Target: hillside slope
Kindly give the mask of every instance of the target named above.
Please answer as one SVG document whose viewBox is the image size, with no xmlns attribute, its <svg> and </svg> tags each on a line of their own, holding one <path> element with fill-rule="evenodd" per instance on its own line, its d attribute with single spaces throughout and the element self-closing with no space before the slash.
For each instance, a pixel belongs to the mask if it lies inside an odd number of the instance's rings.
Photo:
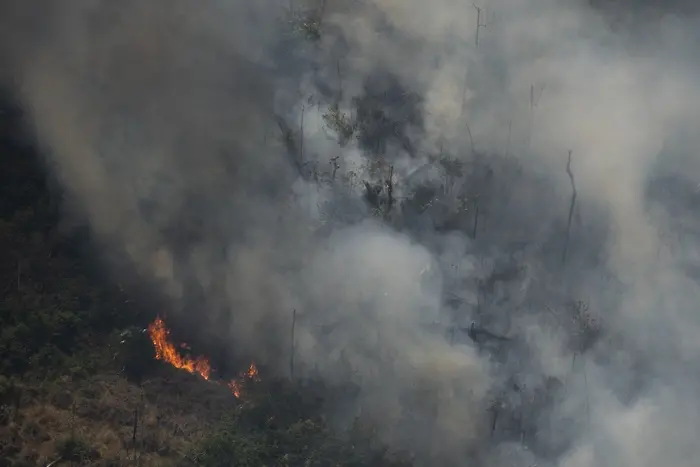
<svg viewBox="0 0 700 467">
<path fill-rule="evenodd" d="M 92 258 L 89 235 L 60 225 L 61 192 L 52 189 L 42 166 L 42 160 L 24 132 L 21 113 L 5 99 L 0 107 L 0 276 L 2 295 L 0 314 L 0 466 L 71 465 L 140 466 L 189 465 L 389 465 L 380 447 L 356 433 L 354 440 L 335 438 L 325 425 L 322 408 L 326 388 L 302 388 L 283 381 L 242 381 L 241 398 L 237 400 L 226 385 L 215 384 L 155 360 L 153 348 L 144 334 L 130 340 L 124 338 L 124 330 L 139 331 L 157 314 L 132 300 L 124 290 L 98 273 L 100 265 Z"/>
</svg>

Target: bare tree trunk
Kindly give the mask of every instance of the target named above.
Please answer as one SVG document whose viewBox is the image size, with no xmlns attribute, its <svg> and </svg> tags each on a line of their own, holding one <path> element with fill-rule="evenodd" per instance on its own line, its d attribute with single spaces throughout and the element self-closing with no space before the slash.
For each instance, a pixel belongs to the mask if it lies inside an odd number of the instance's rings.
<svg viewBox="0 0 700 467">
<path fill-rule="evenodd" d="M 340 166 L 337 162 L 340 156 L 336 156 L 330 159 L 330 161 L 332 165 L 332 181 L 335 182 L 338 169 L 340 168 Z"/>
<path fill-rule="evenodd" d="M 389 178 L 386 183 L 387 185 L 388 205 L 387 212 L 390 212 L 392 210 L 394 203 L 393 191 L 394 189 L 393 182 L 394 166 L 391 164 Z"/>
<path fill-rule="evenodd" d="M 71 406 L 71 419 L 70 423 L 71 431 L 71 438 L 70 438 L 74 443 L 76 439 L 75 428 L 75 399 L 73 399 Z M 70 461 L 71 467 L 74 465 L 74 460 L 72 455 Z"/>
<path fill-rule="evenodd" d="M 139 404 L 140 405 L 136 406 L 141 408 L 142 418 L 145 411 L 145 396 L 144 392 L 143 387 L 140 388 L 141 394 Z M 142 451 L 139 451 L 135 454 L 137 455 L 136 459 L 136 463 L 137 467 L 140 466 L 141 457 L 142 455 Z M 145 438 L 145 432 L 144 430 L 145 426 L 143 423 L 141 426 L 141 433 L 140 433 L 142 441 L 142 447 L 143 445 L 143 441 Z M 135 445 L 134 449 L 136 450 L 136 446 L 137 440 L 136 441 L 137 431 L 137 423 L 138 419 L 135 419 L 136 423 L 134 433 L 134 445 Z"/>
<path fill-rule="evenodd" d="M 477 49 L 479 45 L 479 36 L 480 28 L 484 26 L 486 26 L 485 25 L 481 23 L 481 15 L 482 9 L 473 4 L 473 7 L 476 9 L 477 13 L 476 24 L 475 41 L 475 45 Z"/>
<path fill-rule="evenodd" d="M 305 105 L 302 105 L 300 125 L 300 132 L 299 155 L 299 163 L 302 167 L 304 163 L 304 121 L 305 109 Z"/>
<path fill-rule="evenodd" d="M 574 176 L 571 170 L 572 150 L 569 150 L 568 155 L 567 167 L 566 170 L 569 177 L 572 189 L 572 193 L 568 217 L 567 228 L 564 246 L 562 254 L 562 264 L 566 263 L 570 239 L 572 220 L 576 203 L 577 195 L 577 191 L 575 183 Z"/>
<path fill-rule="evenodd" d="M 588 389 L 587 375 L 586 366 L 586 362 L 584 359 L 582 362 L 582 369 L 584 381 L 584 391 L 586 399 L 587 426 L 587 430 L 590 431 L 591 420 L 590 403 Z"/>
<path fill-rule="evenodd" d="M 470 147 L 473 155 L 474 153 L 475 155 L 475 146 L 473 136 L 469 125 L 467 121 L 465 124 L 468 134 L 470 141 Z"/>
<path fill-rule="evenodd" d="M 473 224 L 472 231 L 472 238 L 476 240 L 479 220 L 480 209 L 479 208 L 479 204 L 478 199 L 475 203 L 475 211 Z"/>
<path fill-rule="evenodd" d="M 570 373 L 566 376 L 565 385 L 567 388 L 567 392 L 568 390 L 568 386 L 570 383 L 572 378 L 573 378 L 577 356 L 577 352 L 575 351 L 572 356 L 572 361 Z"/>
<path fill-rule="evenodd" d="M 294 308 L 292 316 L 291 334 L 290 351 L 290 379 L 294 379 L 294 366 L 295 360 L 294 362 L 295 352 L 295 337 L 296 315 L 296 309 Z"/>
<path fill-rule="evenodd" d="M 138 417 L 139 413 L 138 406 L 137 406 L 134 411 L 134 418 L 132 434 L 132 447 L 133 453 L 132 458 L 135 465 L 136 463 L 136 458 L 137 452 L 136 447 L 136 443 L 138 427 Z"/>
<path fill-rule="evenodd" d="M 534 119 L 534 85 L 530 85 L 529 109 L 529 113 L 527 125 L 527 150 L 530 151 L 531 147 L 533 133 Z"/>
<path fill-rule="evenodd" d="M 522 408 L 520 413 L 519 420 L 520 442 L 521 445 L 524 445 L 525 434 L 524 421 L 524 416 L 522 413 Z"/>
<path fill-rule="evenodd" d="M 493 438 L 494 437 L 497 426 L 498 414 L 498 409 L 494 407 L 493 409 L 493 413 L 491 431 L 491 438 Z"/>
<path fill-rule="evenodd" d="M 465 72 L 464 76 L 462 94 L 462 99 L 460 113 L 460 120 L 463 116 L 465 111 L 466 103 L 466 98 L 468 82 L 468 68 L 465 68 Z"/>
<path fill-rule="evenodd" d="M 343 95 L 343 84 L 341 71 L 340 64 L 340 60 L 338 60 L 337 63 L 338 86 L 338 97 L 337 101 L 339 102 L 342 101 Z"/>
<path fill-rule="evenodd" d="M 512 127 L 512 119 L 509 119 L 508 133 L 507 138 L 507 142 L 506 146 L 505 157 L 508 158 L 510 154 L 511 135 Z"/>
<path fill-rule="evenodd" d="M 325 10 L 327 2 L 327 0 L 322 0 L 322 3 L 319 12 L 319 21 L 318 19 L 319 25 L 321 24 L 325 14 Z"/>
</svg>

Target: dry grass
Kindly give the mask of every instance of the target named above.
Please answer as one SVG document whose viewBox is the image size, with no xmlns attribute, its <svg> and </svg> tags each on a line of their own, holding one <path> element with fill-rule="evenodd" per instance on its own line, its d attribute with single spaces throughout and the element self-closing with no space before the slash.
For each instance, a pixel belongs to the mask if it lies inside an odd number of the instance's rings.
<svg viewBox="0 0 700 467">
<path fill-rule="evenodd" d="M 68 439 L 78 439 L 93 451 L 95 459 L 84 465 L 112 466 L 133 465 L 150 466 L 173 465 L 193 442 L 199 441 L 224 414 L 235 407 L 235 400 L 226 388 L 173 369 L 165 367 L 139 387 L 118 376 L 102 375 L 79 381 L 63 380 L 38 386 L 25 386 L 17 403 L 3 408 L 6 415 L 0 418 L 0 458 L 23 461 L 28 465 L 45 465 L 59 458 L 58 447 Z M 134 427 L 137 411 L 138 418 L 135 442 Z"/>
</svg>

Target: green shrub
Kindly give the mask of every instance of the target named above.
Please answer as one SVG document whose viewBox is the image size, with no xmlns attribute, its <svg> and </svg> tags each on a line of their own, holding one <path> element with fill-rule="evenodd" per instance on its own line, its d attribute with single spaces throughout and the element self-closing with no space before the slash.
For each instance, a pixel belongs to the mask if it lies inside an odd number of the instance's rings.
<svg viewBox="0 0 700 467">
<path fill-rule="evenodd" d="M 259 440 L 252 436 L 241 432 L 235 421 L 231 420 L 226 422 L 211 436 L 199 444 L 187 458 L 196 465 L 203 467 L 258 467 L 264 464 L 263 447 Z"/>
<path fill-rule="evenodd" d="M 15 380 L 12 378 L 7 377 L 3 375 L 0 375 L 0 404 L 6 403 L 14 398 L 17 392 L 17 388 Z"/>
<path fill-rule="evenodd" d="M 81 463 L 95 460 L 99 458 L 99 452 L 84 441 L 74 437 L 70 437 L 58 443 L 56 447 L 56 453 L 62 460 Z"/>
</svg>

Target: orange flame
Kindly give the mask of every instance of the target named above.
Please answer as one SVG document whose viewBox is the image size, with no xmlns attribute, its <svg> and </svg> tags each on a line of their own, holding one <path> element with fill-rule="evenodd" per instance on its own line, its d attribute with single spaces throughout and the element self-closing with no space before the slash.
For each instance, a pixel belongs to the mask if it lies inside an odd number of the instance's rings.
<svg viewBox="0 0 700 467">
<path fill-rule="evenodd" d="M 156 359 L 165 361 L 170 364 L 175 368 L 182 369 L 190 373 L 201 375 L 205 380 L 209 380 L 211 372 L 211 366 L 208 360 L 204 357 L 199 357 L 192 359 L 181 356 L 174 345 L 167 340 L 170 332 L 166 327 L 164 321 L 158 316 L 155 321 L 149 325 L 148 330 L 150 338 L 155 348 L 156 354 Z"/>
<path fill-rule="evenodd" d="M 255 363 L 251 363 L 247 371 L 243 372 L 240 376 L 239 380 L 236 379 L 229 381 L 228 386 L 236 398 L 240 398 L 242 389 L 242 383 L 247 380 L 256 381 L 260 381 L 258 370 Z"/>
<path fill-rule="evenodd" d="M 231 391 L 234 396 L 238 399 L 241 397 L 241 384 L 236 380 L 231 380 L 227 385 Z"/>
<path fill-rule="evenodd" d="M 158 316 L 154 322 L 149 325 L 148 330 L 149 336 L 154 346 L 156 353 L 156 359 L 165 361 L 176 368 L 181 369 L 193 374 L 198 374 L 206 380 L 210 380 L 211 370 L 211 366 L 209 360 L 205 357 L 200 356 L 195 359 L 186 358 L 179 354 L 175 345 L 168 340 L 171 331 L 166 328 L 164 321 Z M 227 385 L 236 398 L 240 398 L 243 384 L 246 381 L 259 381 L 260 379 L 258 370 L 255 363 L 251 363 L 248 369 L 240 374 L 239 378 L 231 380 Z M 178 347 L 185 349 L 189 349 L 188 345 L 184 343 Z"/>
</svg>

